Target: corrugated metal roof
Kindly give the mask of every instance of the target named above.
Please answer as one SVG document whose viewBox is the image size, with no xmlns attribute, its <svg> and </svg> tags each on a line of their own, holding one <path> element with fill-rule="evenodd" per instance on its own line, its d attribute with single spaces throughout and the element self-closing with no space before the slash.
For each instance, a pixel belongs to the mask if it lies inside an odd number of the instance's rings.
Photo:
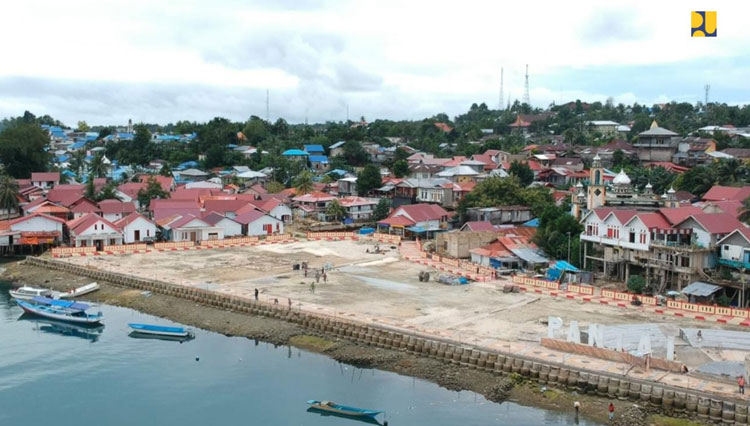
<svg viewBox="0 0 750 426">
<path fill-rule="evenodd" d="M 703 282 L 696 281 L 685 287 L 682 291 L 683 294 L 687 294 L 702 297 L 708 296 L 721 289 L 721 287 L 719 286 Z"/>
<path fill-rule="evenodd" d="M 509 248 L 512 253 L 529 263 L 548 263 L 549 261 L 548 259 L 538 254 L 536 250 L 527 248 Z"/>
</svg>

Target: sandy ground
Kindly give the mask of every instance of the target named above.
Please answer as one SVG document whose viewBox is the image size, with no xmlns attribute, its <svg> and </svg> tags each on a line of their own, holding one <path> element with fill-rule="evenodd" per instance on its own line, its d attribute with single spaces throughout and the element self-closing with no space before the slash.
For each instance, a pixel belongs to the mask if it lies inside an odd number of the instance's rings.
<svg viewBox="0 0 750 426">
<path fill-rule="evenodd" d="M 706 327 L 704 322 L 669 316 L 658 316 L 654 314 L 583 302 L 539 296 L 533 293 L 502 293 L 503 282 L 474 283 L 456 286 L 443 285 L 434 280 L 440 272 L 401 259 L 395 247 L 382 245 L 385 253 L 373 254 L 374 243 L 362 241 L 304 241 L 295 243 L 251 247 L 91 257 L 70 257 L 67 261 L 92 267 L 251 297 L 257 287 L 263 299 L 277 299 L 284 305 L 291 299 L 294 306 L 316 307 L 334 315 L 349 316 L 402 325 L 418 330 L 437 331 L 460 340 L 477 342 L 487 339 L 537 341 L 547 333 L 546 319 L 550 316 L 562 317 L 566 326 L 572 320 L 578 321 L 582 329 L 593 323 L 609 325 L 631 323 L 662 323 L 673 327 Z M 311 284 L 315 282 L 313 269 L 317 270 L 328 266 L 326 283 L 321 278 L 312 292 Z M 307 261 L 311 268 L 307 277 L 292 265 Z M 419 282 L 418 275 L 423 270 L 431 273 L 431 282 Z"/>
</svg>

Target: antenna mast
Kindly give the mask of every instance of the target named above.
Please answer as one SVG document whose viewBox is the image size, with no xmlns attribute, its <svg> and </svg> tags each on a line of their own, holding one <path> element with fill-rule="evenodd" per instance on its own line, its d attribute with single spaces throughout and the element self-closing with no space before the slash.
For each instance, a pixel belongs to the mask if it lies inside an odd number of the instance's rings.
<svg viewBox="0 0 750 426">
<path fill-rule="evenodd" d="M 270 122 L 270 110 L 269 95 L 269 91 L 267 88 L 266 95 L 266 120 L 269 124 Z"/>
<path fill-rule="evenodd" d="M 501 66 L 501 76 L 499 97 L 498 110 L 503 110 L 503 97 L 504 93 L 503 86 L 503 69 Z"/>
<path fill-rule="evenodd" d="M 528 64 L 526 64 L 526 71 L 525 75 L 524 92 L 523 103 L 524 103 L 530 106 L 529 84 Z"/>
<path fill-rule="evenodd" d="M 704 107 L 706 108 L 708 107 L 709 99 L 709 93 L 711 85 L 707 84 L 704 86 L 705 93 L 704 100 Z"/>
</svg>

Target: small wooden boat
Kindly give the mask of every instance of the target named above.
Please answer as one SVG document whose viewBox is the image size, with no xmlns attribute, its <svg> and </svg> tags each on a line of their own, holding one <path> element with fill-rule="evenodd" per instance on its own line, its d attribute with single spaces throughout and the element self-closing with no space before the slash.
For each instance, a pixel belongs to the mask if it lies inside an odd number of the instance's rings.
<svg viewBox="0 0 750 426">
<path fill-rule="evenodd" d="M 88 284 L 71 290 L 67 292 L 61 293 L 57 296 L 62 299 L 69 298 L 73 298 L 77 297 L 99 290 L 100 286 L 95 282 L 93 282 Z"/>
<path fill-rule="evenodd" d="M 90 314 L 85 312 L 91 306 L 78 302 L 52 299 L 44 297 L 35 297 L 30 301 L 17 300 L 17 303 L 25 312 L 52 319 L 69 322 L 87 324 L 94 324 L 101 323 L 103 319 L 102 313 Z"/>
<path fill-rule="evenodd" d="M 309 404 L 311 409 L 336 415 L 339 415 L 357 418 L 365 418 L 374 419 L 379 414 L 383 413 L 382 411 L 365 409 L 342 405 L 340 405 L 330 401 L 324 401 L 310 400 L 306 402 Z"/>
<path fill-rule="evenodd" d="M 136 333 L 159 336 L 174 337 L 178 337 L 182 338 L 195 336 L 191 333 L 193 332 L 182 327 L 171 327 L 154 325 L 133 323 L 129 323 L 128 326 Z"/>
<path fill-rule="evenodd" d="M 28 286 L 23 286 L 16 289 L 9 290 L 10 296 L 17 300 L 21 300 L 30 301 L 35 297 L 48 297 L 52 296 L 52 291 L 48 289 L 30 287 Z"/>
</svg>

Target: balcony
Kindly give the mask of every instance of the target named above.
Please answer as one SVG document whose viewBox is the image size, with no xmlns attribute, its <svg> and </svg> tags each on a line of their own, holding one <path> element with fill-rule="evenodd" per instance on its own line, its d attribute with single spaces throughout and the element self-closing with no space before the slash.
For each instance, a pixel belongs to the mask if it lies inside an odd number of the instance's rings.
<svg viewBox="0 0 750 426">
<path fill-rule="evenodd" d="M 710 249 L 701 245 L 682 242 L 669 241 L 657 240 L 652 240 L 651 243 L 652 246 L 660 248 L 667 248 L 674 249 L 680 251 L 707 251 Z"/>
<path fill-rule="evenodd" d="M 734 260 L 719 258 L 717 262 L 721 265 L 727 266 L 738 269 L 746 269 L 750 270 L 750 263 Z"/>
</svg>

